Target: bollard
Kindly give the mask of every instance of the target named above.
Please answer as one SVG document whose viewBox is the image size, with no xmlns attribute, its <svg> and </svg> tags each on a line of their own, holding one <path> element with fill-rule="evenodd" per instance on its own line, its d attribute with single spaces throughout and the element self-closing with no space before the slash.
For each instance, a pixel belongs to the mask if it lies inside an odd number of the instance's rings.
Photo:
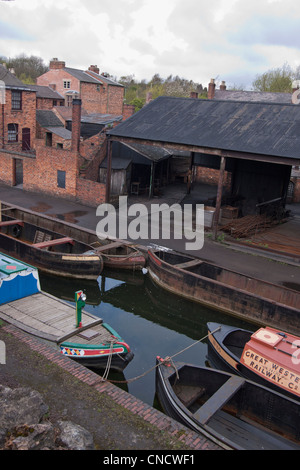
<svg viewBox="0 0 300 470">
<path fill-rule="evenodd" d="M 82 309 L 85 305 L 86 296 L 82 290 L 75 292 L 76 313 L 76 328 L 81 327 L 82 327 Z"/>
</svg>

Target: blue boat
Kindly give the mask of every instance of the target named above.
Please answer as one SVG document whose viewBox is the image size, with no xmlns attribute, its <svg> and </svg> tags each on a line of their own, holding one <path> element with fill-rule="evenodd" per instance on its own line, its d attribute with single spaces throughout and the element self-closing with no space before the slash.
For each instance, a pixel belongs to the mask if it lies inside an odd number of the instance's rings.
<svg viewBox="0 0 300 470">
<path fill-rule="evenodd" d="M 40 292 L 40 286 L 39 277 L 37 269 L 29 265 L 6 255 L 0 254 L 0 305 L 19 299 L 35 294 Z"/>
<path fill-rule="evenodd" d="M 76 308 L 65 302 L 41 290 L 40 285 L 38 269 L 30 265 L 13 258 L 0 252 L 0 318 L 18 328 L 55 345 L 60 353 L 73 359 L 88 367 L 93 367 L 101 369 L 112 369 L 121 373 L 133 358 L 133 354 L 127 343 L 108 325 L 100 318 L 82 310 L 85 305 L 85 296 L 83 291 L 75 292 L 75 300 Z"/>
</svg>

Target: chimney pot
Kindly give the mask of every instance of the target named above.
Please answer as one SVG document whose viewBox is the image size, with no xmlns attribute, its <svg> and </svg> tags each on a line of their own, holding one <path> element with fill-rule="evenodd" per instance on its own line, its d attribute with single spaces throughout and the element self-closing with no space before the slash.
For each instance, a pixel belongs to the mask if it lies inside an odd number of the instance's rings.
<svg viewBox="0 0 300 470">
<path fill-rule="evenodd" d="M 216 80 L 212 79 L 211 80 L 208 87 L 208 99 L 213 99 L 215 94 L 215 81 Z"/>
<path fill-rule="evenodd" d="M 53 58 L 50 62 L 50 66 L 49 64 L 50 69 L 63 69 L 65 67 L 65 63 L 64 61 L 60 61 L 56 58 Z"/>
<path fill-rule="evenodd" d="M 99 74 L 100 72 L 99 67 L 98 69 L 97 65 L 90 65 L 88 70 L 89 70 L 95 73 Z"/>
</svg>

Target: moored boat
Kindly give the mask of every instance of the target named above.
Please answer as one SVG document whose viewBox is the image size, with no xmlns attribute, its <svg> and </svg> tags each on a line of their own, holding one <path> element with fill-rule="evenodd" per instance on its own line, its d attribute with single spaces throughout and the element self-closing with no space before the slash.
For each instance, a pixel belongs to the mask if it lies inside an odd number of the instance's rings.
<svg viewBox="0 0 300 470">
<path fill-rule="evenodd" d="M 7 254 L 32 265 L 46 272 L 60 276 L 92 279 L 96 279 L 101 273 L 103 269 L 103 260 L 100 254 L 90 250 L 90 246 L 76 240 L 63 234 L 44 229 L 36 225 L 4 215 L 0 224 L 0 250 Z"/>
<path fill-rule="evenodd" d="M 229 450 L 300 450 L 299 438 L 300 430 L 298 415 L 300 404 L 296 401 L 276 392 L 240 377 L 213 369 L 189 364 L 172 362 L 158 358 L 156 370 L 156 389 L 158 398 L 166 414 L 179 421 L 195 431 L 205 436 L 223 448 Z"/>
<path fill-rule="evenodd" d="M 97 240 L 97 241 L 92 243 L 91 246 L 94 252 L 101 254 L 104 264 L 105 268 L 123 270 L 130 270 L 134 271 L 141 270 L 145 266 L 146 262 L 145 258 L 141 251 L 135 247 L 122 241 Z"/>
<path fill-rule="evenodd" d="M 208 360 L 212 366 L 244 377 L 280 392 L 296 400 L 300 400 L 300 337 L 275 329 L 269 327 L 261 328 L 254 332 L 238 328 L 211 322 L 207 323 L 208 331 Z"/>
<path fill-rule="evenodd" d="M 7 216 L 37 226 L 41 229 L 64 234 L 64 236 L 69 237 L 88 246 L 86 250 L 91 256 L 95 253 L 101 256 L 105 268 L 136 271 L 142 270 L 146 263 L 146 259 L 143 253 L 135 246 L 123 240 L 111 240 L 107 238 L 99 238 L 96 232 L 57 218 L 49 217 L 49 216 L 16 206 L 11 206 L 5 203 L 2 203 L 3 220 Z"/>
<path fill-rule="evenodd" d="M 93 367 L 106 370 L 123 371 L 128 364 L 133 358 L 133 354 L 128 344 L 121 338 L 119 334 L 100 318 L 82 310 L 85 305 L 83 291 L 76 291 L 75 296 L 76 308 L 65 302 L 53 296 L 41 291 L 38 272 L 36 268 L 0 253 L 0 318 L 22 330 L 53 345 L 59 352 L 88 367 Z"/>
<path fill-rule="evenodd" d="M 169 250 L 158 250 L 150 249 L 148 253 L 148 270 L 151 277 L 157 284 L 171 292 L 180 296 L 246 320 L 263 325 L 267 324 L 275 328 L 283 328 L 287 331 L 300 335 L 300 292 L 295 290 L 244 275 L 221 267 L 194 257 L 182 254 Z"/>
</svg>

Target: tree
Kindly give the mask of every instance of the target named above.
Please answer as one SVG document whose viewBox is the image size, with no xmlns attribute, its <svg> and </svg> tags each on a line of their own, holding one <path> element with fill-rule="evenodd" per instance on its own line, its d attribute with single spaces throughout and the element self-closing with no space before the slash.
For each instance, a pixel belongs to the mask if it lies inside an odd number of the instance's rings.
<svg viewBox="0 0 300 470">
<path fill-rule="evenodd" d="M 6 60 L 6 65 L 9 70 L 13 69 L 16 76 L 25 83 L 34 84 L 36 80 L 36 78 L 44 73 L 48 70 L 48 67 L 43 63 L 43 59 L 39 57 L 31 55 L 32 56 L 26 56 L 24 53 L 14 58 L 10 58 Z"/>
<path fill-rule="evenodd" d="M 292 83 L 297 77 L 300 71 L 299 67 L 293 71 L 289 64 L 286 63 L 281 67 L 269 70 L 261 75 L 257 75 L 252 85 L 255 91 L 276 92 L 281 92 L 290 93 L 292 90 Z"/>
</svg>

